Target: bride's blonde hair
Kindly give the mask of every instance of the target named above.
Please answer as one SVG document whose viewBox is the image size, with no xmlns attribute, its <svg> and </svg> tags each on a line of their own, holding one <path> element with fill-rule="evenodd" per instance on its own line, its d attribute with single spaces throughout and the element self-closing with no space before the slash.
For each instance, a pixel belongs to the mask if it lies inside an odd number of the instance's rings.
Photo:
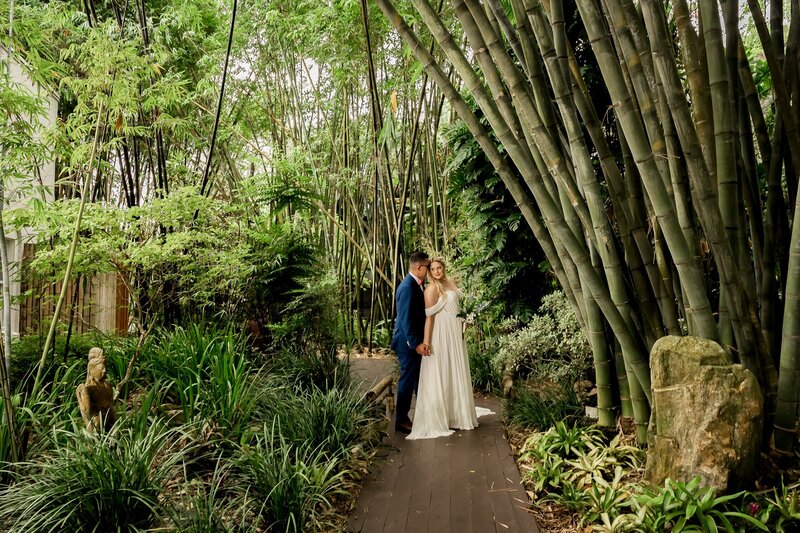
<svg viewBox="0 0 800 533">
<path fill-rule="evenodd" d="M 440 296 L 444 296 L 445 292 L 442 282 L 443 281 L 447 280 L 447 272 L 446 274 L 447 266 L 445 260 L 441 257 L 435 257 L 430 260 L 431 265 L 434 263 L 440 263 L 443 268 L 441 280 L 436 280 L 432 275 L 429 269 L 429 275 L 431 283 L 436 287 L 440 295 Z"/>
</svg>

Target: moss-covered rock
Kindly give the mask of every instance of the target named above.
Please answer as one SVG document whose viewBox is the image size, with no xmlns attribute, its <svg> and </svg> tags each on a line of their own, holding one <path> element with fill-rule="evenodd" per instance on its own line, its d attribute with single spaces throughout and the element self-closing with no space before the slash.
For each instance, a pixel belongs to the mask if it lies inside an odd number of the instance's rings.
<svg viewBox="0 0 800 533">
<path fill-rule="evenodd" d="M 746 487 L 753 482 L 761 441 L 763 398 L 755 376 L 740 365 L 733 364 L 730 354 L 716 342 L 701 338 L 668 336 L 657 341 L 653 347 L 650 361 L 653 392 L 653 405 L 649 428 L 646 479 L 660 485 L 667 478 L 686 482 L 699 475 L 703 484 L 720 491 L 728 491 Z"/>
</svg>

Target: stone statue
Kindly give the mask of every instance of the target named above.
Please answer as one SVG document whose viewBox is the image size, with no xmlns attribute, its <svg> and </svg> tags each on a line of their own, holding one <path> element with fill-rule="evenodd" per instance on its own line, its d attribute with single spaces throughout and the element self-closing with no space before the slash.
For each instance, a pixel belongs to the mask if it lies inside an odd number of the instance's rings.
<svg viewBox="0 0 800 533">
<path fill-rule="evenodd" d="M 114 391 L 112 386 L 107 380 L 106 364 L 107 360 L 101 348 L 94 347 L 89 351 L 88 360 L 87 377 L 85 383 L 77 386 L 76 393 L 81 414 L 88 431 L 93 432 L 102 427 L 106 431 L 111 429 L 115 420 L 115 415 L 113 407 Z"/>
</svg>

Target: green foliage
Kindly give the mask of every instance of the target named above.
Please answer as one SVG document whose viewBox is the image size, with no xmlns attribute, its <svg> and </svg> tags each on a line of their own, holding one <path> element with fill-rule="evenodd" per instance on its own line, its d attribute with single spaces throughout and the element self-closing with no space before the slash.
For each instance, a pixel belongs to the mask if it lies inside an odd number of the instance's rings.
<svg viewBox="0 0 800 533">
<path fill-rule="evenodd" d="M 749 505 L 749 511 L 763 522 L 768 524 L 777 532 L 797 531 L 800 527 L 800 493 L 796 487 L 790 488 L 786 487 L 782 482 L 780 488 L 775 490 L 775 493 L 764 501 L 762 506 L 754 502 Z"/>
<path fill-rule="evenodd" d="M 641 513 L 644 530 L 654 532 L 669 529 L 676 532 L 685 531 L 724 531 L 734 533 L 744 526 L 750 530 L 770 531 L 768 527 L 755 518 L 738 510 L 729 509 L 728 503 L 741 498 L 743 492 L 722 496 L 716 496 L 712 488 L 701 486 L 699 477 L 687 483 L 666 480 L 664 487 L 652 490 L 646 488 L 638 495 L 634 497 L 634 504 Z"/>
<path fill-rule="evenodd" d="M 284 383 L 296 386 L 304 390 L 315 388 L 322 390 L 328 390 L 332 388 L 347 388 L 350 384 L 350 369 L 347 360 L 338 358 L 332 346 L 326 351 L 317 351 L 311 347 L 301 346 L 293 349 L 285 349 L 274 355 L 268 365 L 269 373 L 274 376 L 279 376 Z"/>
<path fill-rule="evenodd" d="M 540 296 L 550 291 L 550 282 L 545 272 L 548 267 L 543 253 L 530 231 L 524 231 L 526 223 L 500 178 L 496 173 L 478 144 L 464 124 L 460 123 L 447 132 L 447 142 L 451 153 L 446 170 L 450 177 L 449 195 L 455 202 L 453 228 L 461 228 L 456 237 L 458 250 L 457 259 L 463 265 L 465 274 L 464 284 L 469 287 L 482 287 L 485 291 L 480 297 L 493 303 L 499 316 L 517 315 L 526 318 L 531 315 L 538 305 Z"/>
<path fill-rule="evenodd" d="M 246 433 L 257 398 L 256 377 L 247 356 L 248 351 L 241 335 L 235 333 L 232 326 L 222 329 L 193 325 L 186 328 L 178 327 L 173 330 L 161 333 L 153 348 L 144 354 L 141 364 L 151 383 L 166 382 L 165 393 L 182 408 L 185 421 L 206 420 L 212 422 L 216 430 L 231 439 L 236 440 Z"/>
<path fill-rule="evenodd" d="M 281 429 L 281 434 L 288 442 L 296 444 L 308 443 L 322 447 L 330 454 L 340 454 L 360 443 L 377 443 L 381 438 L 376 432 L 378 418 L 373 405 L 364 399 L 363 394 L 350 379 L 349 366 L 346 360 L 337 358 L 334 352 L 319 353 L 307 351 L 296 353 L 284 351 L 268 364 L 268 371 L 261 386 L 270 393 L 261 396 L 256 410 L 263 421 L 270 425 L 277 424 Z"/>
<path fill-rule="evenodd" d="M 323 390 L 314 387 L 305 390 L 296 387 L 283 389 L 276 400 L 264 406 L 266 418 L 281 428 L 281 436 L 288 442 L 299 445 L 304 443 L 333 455 L 342 454 L 361 441 L 379 441 L 379 436 L 374 430 L 377 417 L 373 407 L 356 387 L 334 388 Z"/>
<path fill-rule="evenodd" d="M 4 65 L 0 72 L 0 107 L 4 112 L 4 117 L 0 125 L 0 179 L 7 189 L 3 192 L 7 203 L 33 193 L 38 197 L 44 193 L 31 178 L 42 163 L 49 155 L 50 150 L 46 148 L 49 134 L 45 129 L 45 96 L 31 92 L 28 88 L 13 81 L 8 68 Z M 14 55 L 11 59 L 19 62 L 19 56 Z M 27 71 L 23 68 L 23 73 L 27 76 Z"/>
<path fill-rule="evenodd" d="M 565 384 L 561 387 L 553 386 L 543 386 L 535 390 L 525 386 L 516 387 L 512 392 L 510 397 L 504 400 L 503 411 L 505 419 L 511 424 L 518 426 L 540 430 L 548 428 L 561 421 L 573 419 L 582 413 L 583 407 L 571 386 Z"/>
<path fill-rule="evenodd" d="M 499 347 L 493 361 L 496 371 L 503 373 L 511 373 L 524 377 L 531 376 L 538 380 L 544 380 L 558 383 L 579 378 L 592 368 L 592 357 L 590 347 L 581 329 L 575 313 L 562 291 L 556 291 L 544 297 L 539 311 L 525 327 L 500 337 L 498 341 Z"/>
<path fill-rule="evenodd" d="M 472 380 L 472 384 L 474 388 L 482 392 L 491 393 L 497 392 L 500 388 L 500 383 L 502 376 L 499 375 L 492 363 L 492 354 L 481 349 L 480 346 L 475 346 L 468 350 L 470 371 Z"/>
<path fill-rule="evenodd" d="M 338 458 L 328 455 L 321 446 L 315 447 L 308 443 L 292 444 L 284 439 L 277 425 L 265 426 L 253 445 L 242 448 L 237 464 L 243 483 L 250 487 L 253 497 L 258 501 L 264 501 L 259 513 L 264 523 L 270 530 L 292 532 L 308 531 L 316 524 L 321 510 L 330 505 L 330 499 L 333 495 L 343 493 L 342 484 L 344 472 L 338 469 Z"/>
<path fill-rule="evenodd" d="M 602 519 L 602 514 L 608 514 L 611 519 L 621 512 L 621 508 L 630 506 L 629 497 L 633 489 L 624 479 L 629 473 L 639 471 L 643 458 L 643 452 L 638 448 L 622 444 L 620 434 L 609 440 L 595 427 L 584 427 L 558 422 L 547 431 L 532 435 L 524 444 L 520 455 L 521 471 L 524 479 L 531 484 L 536 495 L 554 501 L 578 514 L 582 524 L 591 524 Z"/>
<path fill-rule="evenodd" d="M 222 456 L 219 456 L 211 479 L 207 482 L 197 478 L 186 482 L 182 492 L 188 496 L 184 501 L 180 502 L 171 509 L 172 519 L 176 530 L 187 533 L 229 533 L 246 530 L 246 521 L 254 505 L 246 495 L 239 495 L 233 483 L 235 474 L 230 462 L 222 462 Z M 231 523 L 238 520 L 238 526 Z"/>
<path fill-rule="evenodd" d="M 230 315 L 243 297 L 243 286 L 251 269 L 245 258 L 248 248 L 239 236 L 240 228 L 230 216 L 236 207 L 223 201 L 206 198 L 187 186 L 144 206 L 124 210 L 108 205 L 92 203 L 87 206 L 82 224 L 84 234 L 75 259 L 74 273 L 90 276 L 98 273 L 115 272 L 123 279 L 128 287 L 136 289 L 133 300 L 134 318 L 142 321 L 146 317 L 159 318 L 167 305 L 179 305 L 191 316 L 197 316 L 211 310 L 211 314 Z M 78 206 L 77 200 L 62 200 L 45 205 L 33 204 L 12 213 L 11 221 L 18 227 L 28 227 L 36 234 L 38 243 L 52 242 L 52 246 L 40 246 L 33 261 L 29 264 L 30 272 L 44 280 L 54 280 L 63 275 Z"/>
<path fill-rule="evenodd" d="M 268 326 L 275 346 L 288 346 L 305 345 L 312 349 L 325 350 L 330 348 L 332 344 L 342 340 L 343 335 L 338 314 L 337 303 L 339 284 L 338 280 L 333 272 L 326 272 L 294 281 L 302 282 L 301 287 L 292 292 L 292 299 L 281 312 L 282 319 L 279 323 Z"/>
<path fill-rule="evenodd" d="M 557 422 L 555 425 L 542 434 L 537 434 L 528 439 L 524 445 L 522 455 L 529 453 L 534 457 L 542 458 L 553 453 L 565 460 L 574 459 L 603 444 L 602 433 L 595 427 L 585 427 L 574 425 L 569 425 L 564 422 Z"/>
<path fill-rule="evenodd" d="M 588 531 L 609 533 L 622 532 L 660 533 L 666 531 L 701 532 L 724 531 L 733 533 L 743 531 L 792 531 L 799 514 L 796 489 L 778 491 L 774 497 L 764 498 L 743 492 L 718 496 L 710 487 L 701 486 L 699 477 L 687 483 L 667 480 L 663 487 L 654 487 L 638 481 L 643 466 L 644 452 L 639 448 L 625 444 L 620 433 L 609 440 L 595 427 L 570 426 L 560 421 L 546 432 L 532 435 L 524 444 L 520 457 L 522 475 L 537 497 L 557 503 L 578 515 L 580 526 Z"/>
<path fill-rule="evenodd" d="M 55 448 L 40 461 L 16 464 L 21 472 L 13 484 L 0 491 L 0 514 L 7 523 L 9 531 L 41 532 L 48 531 L 123 531 L 149 528 L 155 525 L 164 512 L 161 502 L 164 491 L 164 483 L 176 474 L 176 469 L 190 449 L 178 443 L 179 431 L 166 429 L 161 424 L 153 423 L 142 433 L 118 423 L 111 432 L 92 436 L 83 431 L 54 430 L 52 437 Z"/>
</svg>

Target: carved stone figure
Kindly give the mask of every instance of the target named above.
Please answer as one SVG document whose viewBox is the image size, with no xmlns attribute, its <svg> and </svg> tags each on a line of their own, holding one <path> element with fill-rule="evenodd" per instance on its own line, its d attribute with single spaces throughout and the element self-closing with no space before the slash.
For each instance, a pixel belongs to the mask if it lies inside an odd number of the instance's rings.
<svg viewBox="0 0 800 533">
<path fill-rule="evenodd" d="M 89 350 L 87 376 L 85 383 L 78 386 L 76 392 L 81 414 L 88 431 L 93 432 L 102 427 L 106 431 L 112 427 L 115 419 L 115 415 L 113 407 L 114 391 L 112 386 L 107 380 L 106 364 L 107 360 L 102 349 L 96 347 Z"/>
</svg>

